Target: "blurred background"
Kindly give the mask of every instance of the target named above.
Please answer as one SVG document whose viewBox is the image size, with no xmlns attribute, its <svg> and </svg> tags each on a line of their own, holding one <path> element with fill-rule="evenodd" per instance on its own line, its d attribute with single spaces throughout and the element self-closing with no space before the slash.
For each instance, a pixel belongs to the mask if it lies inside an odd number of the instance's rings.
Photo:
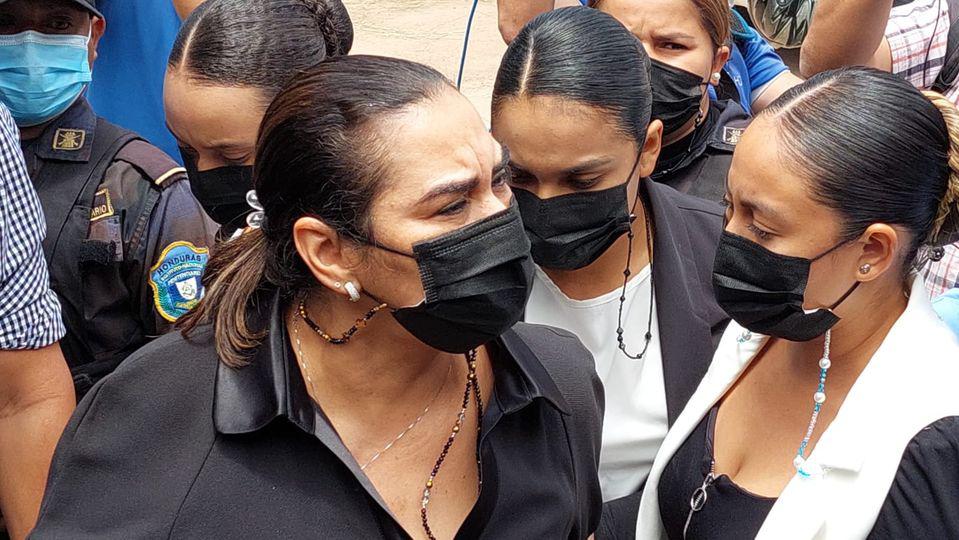
<svg viewBox="0 0 959 540">
<path fill-rule="evenodd" d="M 354 54 L 375 54 L 399 57 L 421 62 L 436 68 L 454 81 L 458 70 L 464 35 L 472 0 L 343 0 L 351 15 L 355 30 Z M 495 0 L 480 0 L 473 23 L 462 88 L 463 93 L 472 100 L 488 125 L 493 81 L 506 46 L 498 32 Z M 557 6 L 579 4 L 574 0 L 557 2 Z"/>
</svg>

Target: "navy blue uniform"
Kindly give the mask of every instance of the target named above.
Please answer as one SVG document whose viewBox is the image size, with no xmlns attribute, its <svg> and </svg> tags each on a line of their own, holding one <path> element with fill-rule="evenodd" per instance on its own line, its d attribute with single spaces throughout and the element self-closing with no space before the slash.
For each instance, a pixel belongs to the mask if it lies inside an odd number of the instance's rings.
<svg viewBox="0 0 959 540">
<path fill-rule="evenodd" d="M 152 338 L 169 331 L 174 321 L 197 303 L 202 293 L 200 278 L 206 264 L 216 228 L 193 197 L 184 169 L 163 153 L 135 135 L 98 118 L 83 97 L 61 116 L 50 123 L 38 138 L 22 142 L 27 167 L 46 214 L 48 234 L 43 246 L 51 274 L 51 284 L 61 301 L 68 332 L 61 345 L 75 378 L 79 398 L 99 378 L 111 372 L 121 361 Z"/>
</svg>

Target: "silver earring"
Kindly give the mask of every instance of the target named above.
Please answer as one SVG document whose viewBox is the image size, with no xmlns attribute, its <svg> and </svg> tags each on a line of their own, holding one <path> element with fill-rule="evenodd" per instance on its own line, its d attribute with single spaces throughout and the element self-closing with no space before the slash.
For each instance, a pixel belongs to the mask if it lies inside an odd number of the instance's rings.
<svg viewBox="0 0 959 540">
<path fill-rule="evenodd" d="M 712 76 L 713 82 L 714 80 L 717 84 L 721 79 L 721 73 L 719 72 L 714 72 Z"/>
<path fill-rule="evenodd" d="M 342 286 L 341 282 L 335 282 L 334 284 L 335 288 L 341 288 Z"/>
<path fill-rule="evenodd" d="M 869 273 L 870 272 L 872 267 L 869 263 L 865 263 L 859 267 L 859 272 L 864 275 Z"/>
<path fill-rule="evenodd" d="M 361 299 L 360 294 L 355 284 L 351 281 L 347 281 L 345 284 L 345 288 L 350 298 L 349 298 L 351 302 L 357 302 Z"/>
</svg>

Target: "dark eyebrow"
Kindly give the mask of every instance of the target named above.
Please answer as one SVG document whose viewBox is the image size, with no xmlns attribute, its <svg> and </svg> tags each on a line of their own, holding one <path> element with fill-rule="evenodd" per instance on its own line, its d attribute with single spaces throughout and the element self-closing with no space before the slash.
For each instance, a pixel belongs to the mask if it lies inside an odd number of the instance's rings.
<svg viewBox="0 0 959 540">
<path fill-rule="evenodd" d="M 657 33 L 653 32 L 653 37 L 656 39 L 665 41 L 684 40 L 690 40 L 694 39 L 692 36 L 683 32 L 676 31 L 668 32 Z"/>
<path fill-rule="evenodd" d="M 569 176 L 574 175 L 581 174 L 585 172 L 589 172 L 593 170 L 612 163 L 615 159 L 611 157 L 607 157 L 605 158 L 599 158 L 587 161 L 567 169 L 563 171 L 564 174 Z"/>
<path fill-rule="evenodd" d="M 428 191 L 426 194 L 419 199 L 416 204 L 421 204 L 436 198 L 449 195 L 466 194 L 476 189 L 479 185 L 480 181 L 476 178 L 472 178 L 467 180 L 454 181 L 437 186 Z"/>
<path fill-rule="evenodd" d="M 747 199 L 740 199 L 740 205 L 744 207 L 749 208 L 755 213 L 758 213 L 770 218 L 777 218 L 780 212 L 776 212 L 772 207 L 761 202 Z"/>
</svg>

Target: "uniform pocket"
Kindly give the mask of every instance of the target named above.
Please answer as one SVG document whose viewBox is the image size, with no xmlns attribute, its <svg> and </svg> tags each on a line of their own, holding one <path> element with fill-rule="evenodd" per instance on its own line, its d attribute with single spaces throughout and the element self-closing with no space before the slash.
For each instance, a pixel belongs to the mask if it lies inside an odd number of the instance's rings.
<svg viewBox="0 0 959 540">
<path fill-rule="evenodd" d="M 87 346 L 97 361 L 106 359 L 109 355 L 120 352 L 127 348 L 142 335 L 131 293 L 128 289 L 123 277 L 123 262 L 118 260 L 116 243 L 96 240 L 86 240 L 81 243 L 79 256 L 80 290 L 83 321 Z"/>
</svg>

